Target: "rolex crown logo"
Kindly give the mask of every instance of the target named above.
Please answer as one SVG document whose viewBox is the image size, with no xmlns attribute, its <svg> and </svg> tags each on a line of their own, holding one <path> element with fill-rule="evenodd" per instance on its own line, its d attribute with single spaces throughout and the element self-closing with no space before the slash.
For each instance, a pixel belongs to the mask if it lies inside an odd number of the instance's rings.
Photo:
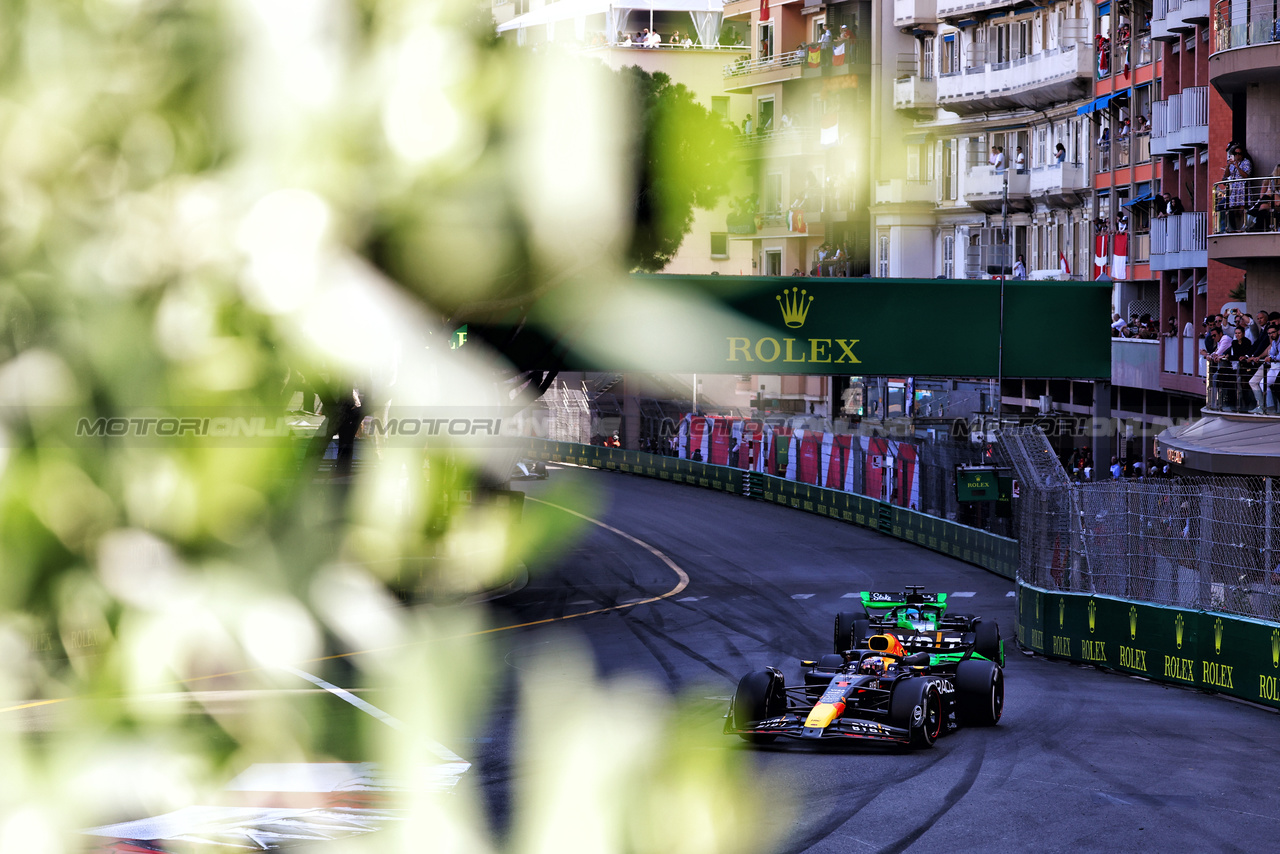
<svg viewBox="0 0 1280 854">
<path fill-rule="evenodd" d="M 1183 638 L 1183 632 L 1185 621 L 1183 615 L 1179 613 L 1175 619 L 1175 635 L 1176 645 L 1178 649 L 1181 649 Z"/>
<path fill-rule="evenodd" d="M 1129 613 L 1129 625 L 1131 637 L 1131 640 L 1136 639 L 1137 615 L 1136 606 L 1131 606 Z"/>
<path fill-rule="evenodd" d="M 1059 625 L 1060 629 L 1063 627 L 1065 619 L 1065 599 L 1060 596 L 1059 603 Z"/>
<path fill-rule="evenodd" d="M 786 289 L 776 297 L 780 305 L 785 325 L 790 328 L 799 328 L 804 325 L 809 308 L 814 299 L 811 295 L 807 295 L 807 290 L 803 290 L 797 287 L 792 287 L 789 291 Z"/>
<path fill-rule="evenodd" d="M 1092 634 L 1095 630 L 1096 616 L 1096 602 L 1091 599 L 1088 606 L 1089 622 L 1089 629 Z"/>
<path fill-rule="evenodd" d="M 1223 621 L 1219 618 L 1215 620 L 1214 632 L 1215 636 L 1215 653 L 1220 653 L 1221 651 L 1223 628 Z"/>
<path fill-rule="evenodd" d="M 1273 662 L 1273 667 L 1280 668 L 1280 629 L 1276 629 L 1272 631 L 1271 642 L 1271 647 Z"/>
</svg>

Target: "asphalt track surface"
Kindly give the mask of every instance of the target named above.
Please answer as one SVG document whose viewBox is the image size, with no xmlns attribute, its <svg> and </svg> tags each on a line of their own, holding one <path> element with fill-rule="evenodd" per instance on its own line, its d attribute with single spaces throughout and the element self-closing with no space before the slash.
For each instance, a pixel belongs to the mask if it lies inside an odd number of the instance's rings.
<svg viewBox="0 0 1280 854">
<path fill-rule="evenodd" d="M 1022 654 L 1013 639 L 1013 583 L 984 570 L 870 531 L 807 513 L 701 489 L 611 472 L 553 468 L 550 481 L 516 484 L 533 498 L 572 483 L 597 494 L 590 515 L 662 551 L 690 577 L 684 590 L 653 602 L 505 632 L 507 668 L 519 669 L 522 656 L 568 626 L 587 640 L 603 673 L 641 672 L 674 691 L 700 691 L 699 724 L 718 734 L 726 704 L 741 674 L 773 663 L 795 680 L 799 661 L 830 651 L 832 618 L 852 592 L 914 584 L 955 595 L 955 609 L 998 619 L 1007 644 L 1006 705 L 1001 725 L 990 729 L 963 729 L 923 751 L 781 743 L 769 747 L 748 746 L 733 736 L 721 736 L 724 750 L 746 751 L 758 778 L 799 804 L 799 812 L 781 822 L 782 852 L 1020 851 L 1267 851 L 1280 845 L 1280 717 L 1270 711 L 1224 698 Z M 666 594 L 679 583 L 673 569 L 648 550 L 613 532 L 593 526 L 569 550 L 532 565 L 528 585 L 492 603 L 499 626 L 546 620 Z M 472 749 L 474 784 L 483 787 L 499 829 L 506 823 L 513 768 L 509 760 L 514 723 L 501 715 Z"/>
</svg>

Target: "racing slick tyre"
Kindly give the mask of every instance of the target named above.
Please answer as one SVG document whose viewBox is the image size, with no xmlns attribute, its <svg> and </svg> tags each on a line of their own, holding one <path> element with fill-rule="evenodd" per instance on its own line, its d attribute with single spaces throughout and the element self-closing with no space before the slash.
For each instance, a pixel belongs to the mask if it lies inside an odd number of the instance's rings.
<svg viewBox="0 0 1280 854">
<path fill-rule="evenodd" d="M 898 681 L 892 689 L 889 707 L 889 723 L 893 726 L 907 729 L 910 733 L 910 746 L 915 749 L 931 747 L 941 733 L 944 724 L 942 696 L 931 679 L 912 678 Z"/>
<path fill-rule="evenodd" d="M 837 614 L 835 622 L 833 644 L 833 653 L 842 653 L 850 649 L 858 648 L 868 633 L 869 622 L 864 612 L 841 612 Z"/>
<path fill-rule="evenodd" d="M 971 726 L 993 726 L 1001 719 L 1004 701 L 1003 670 L 992 661 L 969 659 L 958 663 L 955 679 L 957 709 L 964 724 Z"/>
<path fill-rule="evenodd" d="M 974 625 L 974 651 L 991 661 L 1003 665 L 1004 659 L 999 631 L 998 623 L 994 621 L 977 620 Z"/>
<path fill-rule="evenodd" d="M 739 682 L 733 700 L 733 724 L 736 729 L 745 729 L 753 722 L 779 716 L 785 713 L 786 704 L 782 681 L 774 671 L 762 670 L 748 673 Z M 777 735 L 752 733 L 739 733 L 740 737 L 749 742 L 757 744 L 767 744 L 776 741 Z"/>
</svg>

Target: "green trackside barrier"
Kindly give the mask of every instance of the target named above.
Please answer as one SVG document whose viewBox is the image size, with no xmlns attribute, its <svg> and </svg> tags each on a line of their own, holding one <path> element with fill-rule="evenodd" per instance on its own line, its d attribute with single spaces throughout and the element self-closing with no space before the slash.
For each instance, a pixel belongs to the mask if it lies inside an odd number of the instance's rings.
<svg viewBox="0 0 1280 854">
<path fill-rule="evenodd" d="M 1019 555 L 1017 541 L 893 505 L 864 496 L 793 481 L 774 475 L 627 450 L 534 439 L 529 441 L 530 454 L 546 460 L 626 472 L 738 494 L 826 516 L 863 527 L 870 528 L 984 568 L 1009 579 L 1014 579 Z"/>
<path fill-rule="evenodd" d="M 1280 625 L 1222 614 L 1154 605 L 1107 596 L 1057 592 L 1018 584 L 1017 637 L 1023 647 L 1045 655 L 1090 664 L 1162 682 L 1222 693 L 1280 709 Z"/>
</svg>

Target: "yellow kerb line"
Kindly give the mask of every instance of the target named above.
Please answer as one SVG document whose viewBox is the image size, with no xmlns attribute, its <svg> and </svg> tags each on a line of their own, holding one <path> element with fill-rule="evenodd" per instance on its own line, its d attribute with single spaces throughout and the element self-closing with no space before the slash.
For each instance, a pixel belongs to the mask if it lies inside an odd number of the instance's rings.
<svg viewBox="0 0 1280 854">
<path fill-rule="evenodd" d="M 664 553 L 655 547 L 617 528 L 568 508 L 542 500 L 526 496 L 526 501 L 533 501 L 575 516 L 608 531 L 637 545 L 654 555 L 676 574 L 679 580 L 675 587 L 663 594 L 645 599 L 566 615 L 472 632 L 454 636 L 445 639 L 472 637 L 568 620 L 581 617 L 617 611 L 663 600 L 682 592 L 690 582 L 688 574 Z M 307 660 L 301 663 L 309 664 L 399 648 L 403 645 L 349 652 Z M 245 670 L 206 675 L 181 680 L 183 684 L 256 672 L 261 668 L 251 668 Z M 32 702 L 0 709 L 0 714 L 51 704 L 60 703 L 73 698 L 59 698 Z"/>
</svg>

